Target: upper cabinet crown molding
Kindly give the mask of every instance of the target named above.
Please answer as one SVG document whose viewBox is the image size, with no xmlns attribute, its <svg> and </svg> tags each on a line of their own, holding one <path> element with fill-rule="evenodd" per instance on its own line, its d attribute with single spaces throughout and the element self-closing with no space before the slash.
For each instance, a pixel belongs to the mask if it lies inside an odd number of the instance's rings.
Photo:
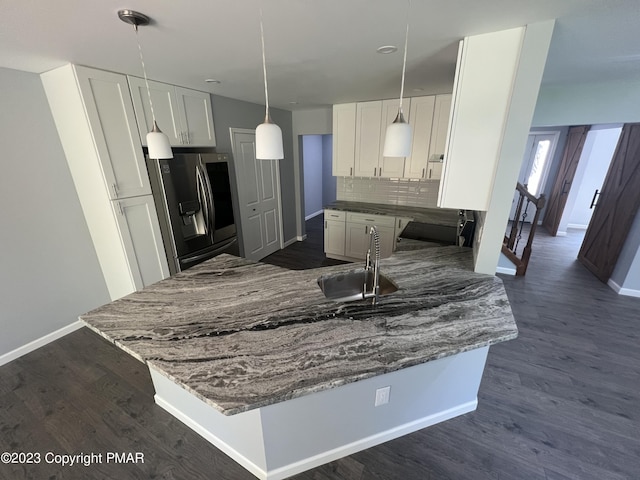
<svg viewBox="0 0 640 480">
<path fill-rule="evenodd" d="M 156 120 L 160 129 L 168 136 L 172 146 L 216 147 L 216 143 L 210 96 L 208 93 L 176 86 L 160 82 L 149 80 L 149 88 Z M 133 101 L 139 133 L 142 144 L 146 146 L 146 134 L 152 129 L 153 121 L 146 84 L 143 78 L 128 76 L 129 84 Z"/>
</svg>

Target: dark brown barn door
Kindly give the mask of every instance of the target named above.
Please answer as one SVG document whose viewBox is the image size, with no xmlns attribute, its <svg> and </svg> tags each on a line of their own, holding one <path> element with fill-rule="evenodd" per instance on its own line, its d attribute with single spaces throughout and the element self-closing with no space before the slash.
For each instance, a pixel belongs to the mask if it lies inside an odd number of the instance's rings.
<svg viewBox="0 0 640 480">
<path fill-rule="evenodd" d="M 607 282 L 613 271 L 619 255 L 640 206 L 640 124 L 625 124 L 623 129 L 606 177 L 595 209 L 578 256 L 580 262 L 586 266 L 600 281 Z"/>
<path fill-rule="evenodd" d="M 562 160 L 547 206 L 543 221 L 543 225 L 549 232 L 552 236 L 556 236 L 569 193 L 586 138 L 590 126 L 575 126 L 570 128 L 568 134 Z"/>
</svg>

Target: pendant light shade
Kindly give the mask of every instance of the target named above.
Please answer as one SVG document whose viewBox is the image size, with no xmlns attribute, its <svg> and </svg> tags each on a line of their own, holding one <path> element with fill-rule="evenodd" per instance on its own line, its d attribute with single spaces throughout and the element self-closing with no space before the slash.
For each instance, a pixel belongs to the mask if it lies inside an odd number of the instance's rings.
<svg viewBox="0 0 640 480">
<path fill-rule="evenodd" d="M 388 157 L 405 157 L 410 156 L 412 143 L 412 130 L 410 125 L 405 120 L 401 111 L 400 111 L 392 124 L 387 127 L 383 152 L 383 156 Z"/>
<path fill-rule="evenodd" d="M 138 36 L 138 26 L 150 24 L 150 18 L 142 13 L 127 9 L 118 11 L 119 18 L 124 22 L 133 25 L 135 31 L 139 54 L 148 96 L 153 123 L 152 130 L 146 136 L 149 159 L 169 159 L 173 158 L 172 150 L 169 139 L 159 128 L 156 121 L 153 106 L 142 49 Z"/>
<path fill-rule="evenodd" d="M 409 7 L 407 13 L 407 19 L 403 63 L 401 85 L 398 115 L 392 124 L 387 127 L 383 152 L 383 156 L 388 157 L 406 157 L 411 155 L 412 135 L 411 127 L 404 119 L 402 107 L 403 95 L 406 67 L 407 48 L 408 44 L 410 4 L 410 0 L 409 1 Z"/>
<path fill-rule="evenodd" d="M 170 144 L 169 139 L 158 127 L 154 119 L 153 129 L 146 136 L 149 158 L 154 159 L 169 159 L 173 158 L 172 150 Z"/>
<path fill-rule="evenodd" d="M 272 122 L 269 113 L 269 105 L 267 81 L 266 62 L 263 24 L 262 15 L 262 7 L 260 10 L 260 28 L 261 34 L 262 56 L 265 96 L 265 121 L 256 128 L 255 144 L 256 152 L 256 159 L 261 160 L 284 159 L 282 133 L 280 127 Z"/>
<path fill-rule="evenodd" d="M 283 147 L 282 132 L 280 127 L 272 122 L 267 118 L 264 123 L 257 126 L 255 139 L 256 143 L 256 159 L 284 159 Z"/>
</svg>

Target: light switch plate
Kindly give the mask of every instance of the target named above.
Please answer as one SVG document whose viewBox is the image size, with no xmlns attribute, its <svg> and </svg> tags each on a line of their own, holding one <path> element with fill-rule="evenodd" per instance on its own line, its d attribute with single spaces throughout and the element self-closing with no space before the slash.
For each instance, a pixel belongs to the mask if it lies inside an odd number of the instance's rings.
<svg viewBox="0 0 640 480">
<path fill-rule="evenodd" d="M 375 401 L 374 406 L 380 406 L 389 403 L 390 397 L 390 386 L 386 386 L 378 389 L 376 391 Z"/>
</svg>

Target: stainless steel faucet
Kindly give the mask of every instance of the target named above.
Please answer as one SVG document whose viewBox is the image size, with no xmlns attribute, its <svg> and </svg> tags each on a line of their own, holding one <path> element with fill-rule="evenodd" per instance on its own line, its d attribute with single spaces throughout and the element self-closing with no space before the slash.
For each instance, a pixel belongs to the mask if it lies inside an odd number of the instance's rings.
<svg viewBox="0 0 640 480">
<path fill-rule="evenodd" d="M 367 281 L 365 278 L 365 283 L 363 289 L 363 298 L 372 298 L 372 305 L 376 305 L 378 301 L 380 288 L 379 285 L 379 272 L 380 250 L 379 234 L 376 226 L 371 226 L 369 232 L 370 237 L 369 246 L 366 257 L 365 268 L 366 271 L 371 271 L 373 268 L 373 283 L 371 291 L 367 291 Z M 375 253 L 375 258 L 372 266 L 371 254 L 372 256 L 372 242 Z"/>
</svg>

